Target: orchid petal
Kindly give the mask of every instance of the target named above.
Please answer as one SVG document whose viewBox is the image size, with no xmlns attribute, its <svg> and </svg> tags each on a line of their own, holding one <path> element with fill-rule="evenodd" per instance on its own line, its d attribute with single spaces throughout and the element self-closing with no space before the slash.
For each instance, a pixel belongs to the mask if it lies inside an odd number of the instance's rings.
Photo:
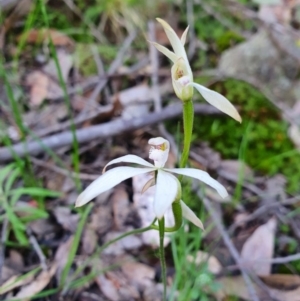
<svg viewBox="0 0 300 301">
<path fill-rule="evenodd" d="M 182 57 L 180 57 L 174 64 L 171 69 L 172 81 L 173 87 L 176 94 L 178 98 L 184 101 L 191 100 L 193 95 L 193 87 L 190 85 L 193 81 L 193 75 L 190 67 L 189 62 Z M 183 82 L 182 79 L 186 79 Z"/>
<path fill-rule="evenodd" d="M 159 44 L 154 42 L 149 42 L 154 46 L 155 46 L 157 50 L 164 54 L 166 56 L 167 56 L 174 64 L 177 59 L 177 58 L 176 54 L 165 47 Z"/>
<path fill-rule="evenodd" d="M 163 217 L 166 211 L 171 205 L 176 198 L 180 188 L 178 185 L 180 185 L 176 177 L 161 170 L 158 170 L 156 182 L 156 188 L 154 202 L 154 210 L 156 217 L 160 219 L 161 218 Z"/>
<path fill-rule="evenodd" d="M 168 149 L 169 149 L 169 142 L 168 140 L 163 138 L 164 137 L 155 137 L 157 138 L 153 138 L 149 139 L 148 144 L 151 145 L 157 146 L 162 145 L 166 143 L 166 145 L 164 147 Z"/>
<path fill-rule="evenodd" d="M 103 169 L 103 174 L 106 170 L 107 166 L 118 163 L 123 162 L 130 163 L 134 163 L 148 167 L 154 167 L 154 165 L 150 163 L 138 156 L 129 154 L 115 159 L 106 164 L 104 168 Z"/>
<path fill-rule="evenodd" d="M 185 44 L 187 35 L 189 27 L 190 26 L 188 26 L 183 33 L 181 37 L 181 42 L 184 47 Z"/>
<path fill-rule="evenodd" d="M 184 218 L 188 220 L 201 229 L 204 230 L 204 227 L 202 222 L 201 221 L 191 209 L 181 200 L 180 202 L 182 210 L 182 214 Z"/>
<path fill-rule="evenodd" d="M 180 57 L 184 57 L 187 61 L 187 57 L 186 52 L 183 46 L 181 41 L 175 32 L 169 24 L 165 21 L 159 18 L 155 19 L 162 25 L 169 40 L 171 44 L 176 55 L 176 56 Z"/>
<path fill-rule="evenodd" d="M 75 206 L 78 207 L 82 206 L 90 201 L 98 195 L 110 189 L 118 184 L 123 181 L 134 176 L 145 173 L 150 172 L 154 170 L 154 168 L 145 168 L 123 167 L 117 167 L 108 171 L 102 175 L 89 185 L 77 198 Z"/>
<path fill-rule="evenodd" d="M 196 88 L 206 101 L 221 111 L 232 117 L 234 119 L 241 123 L 243 121 L 242 120 L 239 114 L 235 108 L 227 98 L 220 94 L 201 85 L 196 83 L 189 84 Z"/>
<path fill-rule="evenodd" d="M 228 194 L 224 186 L 210 176 L 207 172 L 200 170 L 189 168 L 178 168 L 174 169 L 163 169 L 166 171 L 187 176 L 198 179 L 208 185 L 217 190 L 217 191 L 223 199 L 224 198 L 228 196 Z"/>
<path fill-rule="evenodd" d="M 151 148 L 149 152 L 149 158 L 153 160 L 154 160 L 155 166 L 156 167 L 164 167 L 165 164 L 168 158 L 170 147 L 169 141 L 161 137 L 157 137 L 155 138 L 151 138 L 148 142 L 149 145 L 151 145 Z"/>
<path fill-rule="evenodd" d="M 143 194 L 144 192 L 150 188 L 150 187 L 155 186 L 156 182 L 155 183 L 155 179 L 154 177 L 152 178 L 147 181 L 142 189 L 141 193 Z"/>
</svg>

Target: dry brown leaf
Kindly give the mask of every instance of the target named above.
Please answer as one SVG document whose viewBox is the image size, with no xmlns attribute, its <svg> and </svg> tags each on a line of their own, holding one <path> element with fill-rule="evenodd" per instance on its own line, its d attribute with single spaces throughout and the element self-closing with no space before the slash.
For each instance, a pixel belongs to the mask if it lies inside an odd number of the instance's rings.
<svg viewBox="0 0 300 301">
<path fill-rule="evenodd" d="M 19 271 L 23 270 L 24 266 L 24 258 L 21 253 L 13 249 L 9 250 L 9 262 L 10 266 Z"/>
<path fill-rule="evenodd" d="M 119 295 L 118 293 L 118 289 L 111 280 L 107 279 L 104 275 L 101 275 L 96 278 L 96 282 L 102 292 L 109 300 L 113 301 L 117 301 L 121 300 Z"/>
<path fill-rule="evenodd" d="M 70 236 L 68 240 L 60 245 L 57 250 L 55 256 L 55 262 L 57 266 L 57 270 L 56 277 L 58 280 L 59 283 L 60 281 L 61 274 L 68 260 L 68 257 L 73 243 L 74 237 L 75 236 Z"/>
<path fill-rule="evenodd" d="M 300 289 L 299 276 L 295 275 L 283 275 L 272 275 L 261 277 L 261 278 L 268 286 L 268 293 L 259 286 L 257 284 L 253 283 L 255 289 L 260 300 L 272 300 L 272 298 L 276 297 L 276 300 L 283 301 L 300 301 Z M 218 291 L 210 292 L 212 294 L 219 300 L 222 300 L 228 296 L 235 296 L 247 300 L 251 301 L 252 299 L 249 295 L 247 286 L 244 281 L 242 276 L 237 276 L 233 277 L 223 277 L 215 281 L 222 287 Z M 290 282 L 295 285 L 284 286 Z M 268 285 L 272 282 L 272 287 Z"/>
<path fill-rule="evenodd" d="M 296 275 L 280 274 L 271 274 L 273 275 L 259 277 L 264 281 L 264 283 L 271 287 L 278 289 L 287 290 L 292 290 L 298 287 L 300 287 L 300 276 Z"/>
<path fill-rule="evenodd" d="M 30 298 L 44 289 L 48 284 L 55 273 L 57 269 L 57 265 L 53 264 L 50 269 L 46 271 L 42 271 L 33 282 L 32 282 L 28 285 L 23 287 L 17 294 L 15 297 L 24 301 L 26 300 L 30 300 Z"/>
<path fill-rule="evenodd" d="M 72 47 L 74 46 L 74 42 L 71 38 L 64 34 L 56 30 L 52 29 L 32 29 L 24 34 L 23 34 L 18 38 L 20 42 L 20 40 L 25 38 L 26 43 L 33 43 L 37 44 L 47 42 L 51 39 L 54 46 L 67 47 Z"/>
<path fill-rule="evenodd" d="M 253 233 L 246 241 L 243 246 L 241 253 L 241 264 L 255 273 L 260 276 L 269 275 L 271 271 L 271 264 L 269 261 L 273 258 L 274 246 L 275 233 L 277 222 L 275 218 L 271 218 L 267 223 L 260 226 L 256 229 Z"/>
<path fill-rule="evenodd" d="M 52 103 L 45 106 L 39 108 L 37 115 L 37 110 L 32 110 L 26 113 L 24 113 L 23 118 L 25 124 L 31 129 L 39 134 L 45 130 L 47 131 L 47 128 L 51 127 L 64 120 L 68 117 L 68 110 L 64 103 Z"/>
<path fill-rule="evenodd" d="M 94 251 L 96 247 L 98 238 L 95 230 L 89 226 L 86 226 L 83 233 L 82 238 L 82 249 L 84 254 L 91 255 Z"/>
<path fill-rule="evenodd" d="M 26 79 L 26 85 L 30 86 L 30 102 L 31 106 L 38 106 L 42 103 L 44 99 L 46 99 L 48 94 L 49 78 L 47 75 L 40 71 L 34 71 L 31 73 L 29 73 Z"/>
<path fill-rule="evenodd" d="M 234 215 L 234 224 L 237 224 L 241 226 L 245 226 L 248 216 L 249 218 L 249 213 L 245 212 L 239 212 Z"/>
<path fill-rule="evenodd" d="M 25 278 L 23 276 L 20 280 L 19 278 L 23 275 L 19 274 L 21 275 L 17 275 L 13 276 L 1 285 L 0 290 L 0 295 L 3 294 L 4 294 L 16 288 L 27 284 L 31 282 L 32 282 L 33 278 L 34 278 L 34 274 L 32 274 L 29 276 Z"/>
<path fill-rule="evenodd" d="M 116 229 L 121 230 L 124 226 L 126 222 L 126 220 L 128 216 L 131 211 L 129 198 L 127 193 L 124 187 L 120 186 L 120 187 L 116 188 L 111 198 L 113 212 L 114 222 Z"/>
<path fill-rule="evenodd" d="M 112 211 L 111 206 L 110 208 L 111 204 L 110 202 L 109 205 L 105 205 L 97 207 L 93 210 L 91 214 L 91 218 L 90 227 L 94 229 L 98 234 L 98 235 L 102 235 L 106 233 L 111 227 L 113 223 Z"/>
<path fill-rule="evenodd" d="M 291 22 L 292 16 L 292 11 L 294 7 L 295 6 L 294 1 L 284 0 L 256 0 L 254 1 L 260 4 L 260 8 L 258 14 L 259 18 L 262 20 L 267 23 L 281 23 L 285 25 L 287 25 Z"/>
<path fill-rule="evenodd" d="M 275 201 L 278 197 L 281 199 L 285 199 L 286 193 L 286 185 L 287 181 L 285 177 L 280 174 L 278 174 L 268 179 L 264 182 L 266 186 L 264 195 L 262 197 L 264 202 L 267 203 L 271 203 Z"/>
<path fill-rule="evenodd" d="M 141 116 L 149 112 L 149 104 L 153 98 L 153 94 L 151 88 L 145 84 L 141 84 L 143 85 L 138 85 L 131 88 L 126 89 L 118 93 L 118 94 L 112 97 L 114 102 L 118 101 L 123 108 L 122 112 L 122 116 L 124 119 L 128 119 Z"/>
<path fill-rule="evenodd" d="M 80 217 L 79 214 L 74 214 L 72 213 L 70 208 L 68 207 L 56 207 L 55 209 L 54 207 L 53 213 L 57 220 L 57 221 L 64 229 L 69 231 L 73 233 L 76 232 L 78 223 Z"/>
<path fill-rule="evenodd" d="M 163 297 L 163 287 L 161 283 L 157 283 L 156 285 L 150 286 L 145 289 L 143 293 L 143 301 L 161 301 Z M 175 291 L 175 301 L 176 299 L 177 294 Z"/>
<path fill-rule="evenodd" d="M 14 269 L 5 262 L 4 266 L 2 267 L 1 274 L 1 281 L 3 281 L 3 282 L 8 280 L 14 276 L 18 275 L 20 273 Z"/>
<path fill-rule="evenodd" d="M 120 255 L 124 254 L 126 250 L 132 250 L 140 248 L 142 245 L 142 241 L 140 237 L 136 235 L 130 235 L 118 241 L 117 241 L 108 247 L 103 251 L 103 254 L 114 255 Z M 132 228 L 128 228 L 123 231 L 125 232 L 110 232 L 105 236 L 104 241 L 106 242 L 110 241 L 127 232 L 131 230 L 132 230 Z"/>
<path fill-rule="evenodd" d="M 189 255 L 188 254 L 187 259 L 189 262 L 193 262 L 197 265 L 199 265 L 202 263 L 207 263 L 209 271 L 214 274 L 219 274 L 222 270 L 222 266 L 218 259 L 214 256 L 202 251 L 198 251 L 195 257 L 191 256 L 193 255 Z"/>
<path fill-rule="evenodd" d="M 45 235 L 50 233 L 55 232 L 56 226 L 48 219 L 39 219 L 29 223 L 29 226 L 30 228 L 33 232 L 34 233 L 40 237 L 42 236 L 45 237 Z"/>
<path fill-rule="evenodd" d="M 111 271 L 103 275 L 97 277 L 96 282 L 104 295 L 111 301 L 128 300 L 134 300 L 139 299 L 140 295 L 138 289 L 128 283 L 128 281 L 124 274 L 118 271 Z"/>
<path fill-rule="evenodd" d="M 28 74 L 25 81 L 27 86 L 29 86 L 30 90 L 30 104 L 33 106 L 38 106 L 42 103 L 44 99 L 50 100 L 59 98 L 63 95 L 63 91 L 60 85 L 60 78 L 55 59 L 51 59 L 43 68 L 42 71 L 38 70 L 32 72 Z M 67 82 L 70 70 L 73 65 L 73 56 L 68 52 L 61 49 L 56 51 L 57 58 L 61 73 L 63 81 Z"/>
<path fill-rule="evenodd" d="M 293 124 L 289 127 L 288 134 L 290 138 L 293 142 L 295 146 L 296 146 L 299 151 L 300 149 L 300 130 L 298 125 L 294 124 Z"/>
<path fill-rule="evenodd" d="M 130 262 L 125 262 L 121 267 L 121 268 L 123 272 L 132 283 L 135 283 L 142 287 L 152 286 L 153 284 L 154 279 L 155 275 L 155 270 L 149 266 L 138 262 L 132 261 L 128 261 Z"/>
<path fill-rule="evenodd" d="M 72 69 L 73 63 L 73 55 L 63 49 L 56 49 L 56 54 L 58 62 L 62 77 L 63 81 L 66 82 L 68 78 L 71 67 Z M 43 67 L 43 71 L 51 78 L 55 78 L 58 83 L 60 79 L 60 78 L 56 64 L 56 60 L 52 59 Z"/>
</svg>

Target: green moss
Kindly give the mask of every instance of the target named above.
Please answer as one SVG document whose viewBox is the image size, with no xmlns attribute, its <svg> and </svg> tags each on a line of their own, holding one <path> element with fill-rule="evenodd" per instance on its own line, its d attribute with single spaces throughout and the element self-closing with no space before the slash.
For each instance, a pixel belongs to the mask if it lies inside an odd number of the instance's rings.
<svg viewBox="0 0 300 301">
<path fill-rule="evenodd" d="M 216 40 L 217 47 L 220 52 L 221 52 L 245 40 L 243 37 L 232 31 L 227 31 Z"/>
<path fill-rule="evenodd" d="M 225 82 L 216 85 L 212 88 L 224 95 L 238 108 L 243 119 L 243 123 L 240 124 L 225 115 L 221 117 L 212 119 L 211 116 L 195 118 L 194 132 L 198 139 L 209 141 L 211 147 L 215 149 L 221 153 L 223 158 L 230 159 L 235 159 L 239 158 L 241 143 L 244 136 L 247 141 L 247 148 L 245 151 L 243 160 L 257 171 L 260 171 L 268 175 L 280 173 L 286 176 L 288 183 L 288 192 L 295 192 L 300 191 L 299 185 L 300 177 L 300 155 L 287 136 L 288 124 L 280 118 L 280 114 L 261 93 L 246 83 L 233 80 L 229 80 Z M 245 135 L 247 128 L 251 124 L 246 138 Z"/>
</svg>

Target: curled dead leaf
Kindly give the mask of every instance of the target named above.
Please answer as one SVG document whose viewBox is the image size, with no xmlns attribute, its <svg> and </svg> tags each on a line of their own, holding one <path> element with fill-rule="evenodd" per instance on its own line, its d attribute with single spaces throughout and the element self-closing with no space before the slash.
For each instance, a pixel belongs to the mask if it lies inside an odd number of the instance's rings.
<svg viewBox="0 0 300 301">
<path fill-rule="evenodd" d="M 20 299 L 24 301 L 29 300 L 35 295 L 43 290 L 48 284 L 55 273 L 57 269 L 57 265 L 54 263 L 49 270 L 45 271 L 43 271 L 39 274 L 35 280 L 34 280 L 29 284 L 23 287 L 14 297 L 18 299 Z"/>
<path fill-rule="evenodd" d="M 222 270 L 222 266 L 218 259 L 214 256 L 202 251 L 198 251 L 195 257 L 191 256 L 193 255 L 189 255 L 188 254 L 187 259 L 189 262 L 193 262 L 197 265 L 199 265 L 202 263 L 207 263 L 209 271 L 214 274 L 219 274 Z"/>
<path fill-rule="evenodd" d="M 275 218 L 271 218 L 267 223 L 260 226 L 256 229 L 253 233 L 246 241 L 243 246 L 241 253 L 241 264 L 245 267 L 251 270 L 258 275 L 262 276 L 269 275 L 271 271 L 271 265 L 270 261 L 273 257 L 274 247 L 275 233 L 277 222 Z"/>
<path fill-rule="evenodd" d="M 51 39 L 54 46 L 59 47 L 57 46 L 64 47 L 74 47 L 74 40 L 69 37 L 61 32 L 58 31 L 53 29 L 47 29 L 43 28 L 41 29 L 32 29 L 18 37 L 19 42 L 20 40 L 24 41 L 24 40 L 28 43 L 40 44 L 47 42 Z"/>
</svg>

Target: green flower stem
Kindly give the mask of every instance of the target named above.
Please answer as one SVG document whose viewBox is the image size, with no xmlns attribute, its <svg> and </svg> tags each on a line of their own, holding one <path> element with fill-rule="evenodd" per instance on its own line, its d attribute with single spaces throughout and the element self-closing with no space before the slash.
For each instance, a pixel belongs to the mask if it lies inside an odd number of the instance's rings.
<svg viewBox="0 0 300 301">
<path fill-rule="evenodd" d="M 158 220 L 159 226 L 159 236 L 160 240 L 159 251 L 161 266 L 161 276 L 163 284 L 163 301 L 166 301 L 166 290 L 167 286 L 166 267 L 165 256 L 164 247 L 164 243 L 165 225 L 165 221 L 163 217 L 162 219 Z"/>
<path fill-rule="evenodd" d="M 172 209 L 175 223 L 173 227 L 165 227 L 164 230 L 166 232 L 175 232 L 181 227 L 182 223 L 182 210 L 180 202 L 180 199 L 176 200 L 172 203 Z M 157 226 L 152 223 L 151 228 L 152 229 L 159 230 L 159 226 Z M 156 221 L 155 219 L 154 223 Z"/>
<path fill-rule="evenodd" d="M 89 259 L 84 262 L 75 272 L 72 276 L 72 279 L 76 279 L 76 277 L 80 275 L 80 274 L 88 265 L 94 258 L 98 258 L 102 252 L 102 251 L 108 247 L 112 244 L 128 236 L 142 233 L 148 231 L 152 229 L 152 223 L 151 225 L 143 228 L 135 229 L 131 231 L 125 233 L 119 236 L 112 240 L 111 240 L 99 247 L 93 255 L 89 257 Z M 152 222 L 154 223 L 156 220 L 156 219 Z"/>
<path fill-rule="evenodd" d="M 148 231 L 152 229 L 152 225 L 142 228 L 132 230 L 121 235 L 114 239 L 109 241 L 101 246 L 99 250 L 97 251 L 100 253 L 109 246 L 114 243 L 128 236 L 142 233 Z"/>
<path fill-rule="evenodd" d="M 185 168 L 188 160 L 193 129 L 194 113 L 193 103 L 192 100 L 188 100 L 190 101 L 183 102 L 183 115 L 184 135 L 184 143 L 183 150 L 180 162 L 180 168 Z M 183 177 L 181 174 L 178 178 L 181 183 Z"/>
</svg>

